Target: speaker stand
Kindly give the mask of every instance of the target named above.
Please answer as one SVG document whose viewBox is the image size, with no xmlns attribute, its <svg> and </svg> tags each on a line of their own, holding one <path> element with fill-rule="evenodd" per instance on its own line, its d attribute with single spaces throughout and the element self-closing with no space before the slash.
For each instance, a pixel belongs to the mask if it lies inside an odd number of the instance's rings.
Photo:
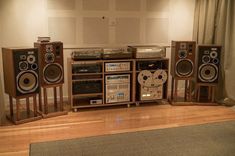
<svg viewBox="0 0 235 156">
<path fill-rule="evenodd" d="M 181 106 L 180 105 L 184 106 L 189 105 L 194 105 L 192 101 L 192 80 L 194 79 L 190 78 L 184 79 L 180 78 L 176 78 L 172 77 L 171 91 L 171 95 L 170 100 L 169 99 L 171 105 L 177 105 Z M 183 97 L 179 97 L 178 82 L 181 80 L 185 82 L 184 92 L 184 96 Z"/>
<path fill-rule="evenodd" d="M 38 115 L 37 108 L 37 98 L 36 94 L 32 94 L 34 95 L 29 95 L 15 98 L 16 103 L 15 101 L 16 108 L 14 113 L 13 98 L 13 97 L 9 95 L 10 110 L 10 114 L 6 115 L 7 119 L 11 121 L 15 124 L 20 124 L 29 122 L 41 119 L 42 118 L 39 113 Z M 20 99 L 26 99 L 26 110 L 21 111 L 21 106 Z M 33 99 L 33 110 L 30 109 L 30 97 L 34 98 Z"/>
<path fill-rule="evenodd" d="M 44 118 L 54 117 L 57 116 L 66 115 L 68 112 L 64 110 L 63 101 L 63 93 L 62 84 L 58 85 L 56 85 L 44 87 L 41 88 L 39 95 L 39 111 L 38 111 L 43 117 Z M 53 105 L 50 105 L 48 102 L 48 89 L 53 89 L 53 99 L 54 97 L 53 103 L 54 101 Z M 58 104 L 57 97 L 58 97 L 57 92 L 57 86 L 59 89 L 59 102 Z M 43 96 L 43 106 L 42 103 L 42 94 Z"/>
<path fill-rule="evenodd" d="M 212 106 L 216 106 L 219 104 L 215 102 L 215 90 L 217 85 L 216 84 L 206 83 L 196 83 L 195 94 L 196 92 L 195 97 L 197 106 L 198 105 Z M 207 94 L 203 99 L 201 96 L 201 89 L 202 87 L 206 87 L 207 89 Z"/>
</svg>

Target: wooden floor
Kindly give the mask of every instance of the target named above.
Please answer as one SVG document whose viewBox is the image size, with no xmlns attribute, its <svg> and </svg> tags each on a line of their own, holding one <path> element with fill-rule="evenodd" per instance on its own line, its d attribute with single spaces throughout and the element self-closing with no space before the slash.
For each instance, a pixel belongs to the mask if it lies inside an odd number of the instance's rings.
<svg viewBox="0 0 235 156">
<path fill-rule="evenodd" d="M 14 126 L 16 125 L 4 126 L 0 127 L 0 156 L 5 155 L 9 156 L 13 155 L 17 156 L 29 154 L 29 144 L 35 142 L 41 142 L 45 141 L 66 139 L 83 137 L 127 132 L 174 127 L 207 123 L 231 120 L 235 120 L 235 111 L 228 107 L 220 106 L 181 106 L 159 105 L 152 105 L 150 106 L 145 106 L 126 108 L 115 108 L 110 109 L 104 108 L 98 110 L 75 112 L 77 113 L 70 112 L 68 115 L 40 120 L 35 122 Z"/>
</svg>

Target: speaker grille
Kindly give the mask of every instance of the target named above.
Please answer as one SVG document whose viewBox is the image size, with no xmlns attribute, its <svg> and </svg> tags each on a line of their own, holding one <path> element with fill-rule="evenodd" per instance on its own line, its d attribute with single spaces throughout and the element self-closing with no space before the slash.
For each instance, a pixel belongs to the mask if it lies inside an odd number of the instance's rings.
<svg viewBox="0 0 235 156">
<path fill-rule="evenodd" d="M 56 63 L 52 64 L 48 64 L 47 67 L 46 65 L 43 71 L 44 79 L 47 83 L 52 84 L 50 83 L 55 83 L 60 82 L 63 77 L 63 73 L 62 66 L 60 64 Z"/>
<path fill-rule="evenodd" d="M 33 92 L 37 89 L 38 85 L 38 76 L 36 72 L 32 71 L 23 71 L 25 72 L 20 72 L 17 76 L 17 81 L 16 85 L 17 83 L 17 88 L 19 92 L 25 94 L 25 93 L 29 93 Z"/>
<path fill-rule="evenodd" d="M 181 59 L 183 60 L 179 60 L 176 64 L 176 73 L 179 77 L 183 77 L 190 76 L 193 72 L 193 62 L 191 60 L 187 59 Z"/>
<path fill-rule="evenodd" d="M 202 64 L 199 68 L 199 79 L 203 82 L 211 82 L 215 81 L 218 77 L 218 69 L 216 65 L 212 64 Z"/>
</svg>

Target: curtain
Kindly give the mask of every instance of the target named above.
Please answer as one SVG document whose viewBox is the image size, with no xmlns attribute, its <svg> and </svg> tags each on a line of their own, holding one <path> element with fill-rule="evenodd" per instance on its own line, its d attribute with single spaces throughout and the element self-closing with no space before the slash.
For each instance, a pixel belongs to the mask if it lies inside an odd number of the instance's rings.
<svg viewBox="0 0 235 156">
<path fill-rule="evenodd" d="M 196 0 L 195 12 L 193 34 L 193 39 L 199 44 L 215 44 L 222 45 L 222 52 L 221 57 L 222 59 L 220 63 L 221 71 L 219 81 L 216 98 L 221 103 L 228 105 L 235 105 L 235 64 L 233 60 L 235 60 L 235 31 L 234 27 L 235 27 L 234 13 L 235 5 L 234 0 Z"/>
<path fill-rule="evenodd" d="M 4 102 L 4 98 L 2 85 L 1 74 L 0 75 L 0 125 L 2 125 L 5 120 L 5 115 Z"/>
</svg>

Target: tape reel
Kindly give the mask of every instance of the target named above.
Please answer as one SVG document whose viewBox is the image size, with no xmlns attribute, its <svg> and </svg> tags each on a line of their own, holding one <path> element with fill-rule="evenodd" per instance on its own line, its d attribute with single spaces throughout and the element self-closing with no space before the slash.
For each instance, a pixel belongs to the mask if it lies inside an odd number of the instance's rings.
<svg viewBox="0 0 235 156">
<path fill-rule="evenodd" d="M 138 80 L 139 84 L 140 84 L 147 87 L 153 87 L 154 84 L 152 78 L 152 73 L 151 72 L 147 70 L 144 70 L 140 72 L 138 76 Z"/>
<path fill-rule="evenodd" d="M 157 70 L 153 73 L 149 72 L 151 71 L 145 70 L 141 71 L 138 76 L 138 81 L 140 85 L 147 87 L 155 87 L 161 85 L 163 85 L 167 80 L 167 72 L 164 70 L 160 69 L 158 70 Z"/>
<path fill-rule="evenodd" d="M 167 74 L 165 70 L 160 69 L 156 71 L 155 71 L 153 75 L 153 78 L 154 84 L 160 85 L 164 84 L 167 80 Z"/>
</svg>

